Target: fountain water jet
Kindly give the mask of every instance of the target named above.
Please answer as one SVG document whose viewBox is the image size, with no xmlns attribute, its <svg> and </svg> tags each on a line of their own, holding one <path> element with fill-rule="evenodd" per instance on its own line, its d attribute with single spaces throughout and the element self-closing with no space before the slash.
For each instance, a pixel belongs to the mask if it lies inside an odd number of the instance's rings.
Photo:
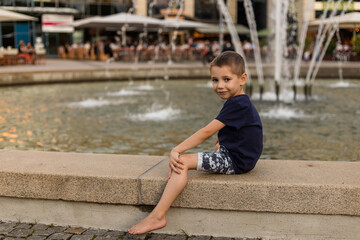
<svg viewBox="0 0 360 240">
<path fill-rule="evenodd" d="M 250 28 L 250 33 L 251 39 L 254 45 L 254 54 L 256 65 L 256 69 L 258 77 L 259 84 L 260 100 L 262 100 L 262 97 L 264 89 L 264 83 L 263 70 L 259 43 L 255 18 L 252 4 L 251 0 L 244 0 L 244 8 L 245 6 L 247 20 Z"/>
<path fill-rule="evenodd" d="M 327 7 L 322 17 L 322 23 L 319 27 L 317 36 L 316 37 L 317 40 L 314 48 L 309 68 L 306 76 L 305 83 L 305 88 L 308 90 L 305 90 L 306 94 L 305 96 L 307 100 L 309 95 L 310 97 L 311 95 L 311 86 L 310 79 L 311 75 L 313 72 L 314 65 L 317 58 L 318 57 L 321 50 L 321 47 L 325 38 L 325 36 L 331 25 L 330 21 L 326 24 L 324 30 L 323 27 L 323 22 L 327 13 L 327 9 L 330 1 L 328 1 Z M 338 0 L 334 9 L 333 9 L 329 18 L 333 18 L 336 15 L 338 7 L 339 7 L 342 1 L 343 0 Z"/>
<path fill-rule="evenodd" d="M 332 25 L 332 27 L 331 31 L 328 35 L 327 40 L 321 52 L 321 47 L 320 49 L 320 53 L 319 58 L 316 64 L 315 68 L 312 72 L 311 79 L 309 80 L 310 90 L 310 94 L 311 92 L 311 86 L 312 86 L 314 82 L 320 66 L 322 62 L 324 56 L 329 45 L 331 40 L 336 32 L 338 32 L 339 28 L 338 27 L 339 23 L 338 22 L 334 22 L 336 23 Z M 343 16 L 352 2 L 352 0 L 349 0 L 342 10 L 340 15 Z M 338 61 L 339 66 L 339 70 L 340 80 L 342 79 L 342 59 L 339 59 L 339 63 Z M 336 36 L 338 37 L 338 41 L 340 41 L 340 36 Z"/>
<path fill-rule="evenodd" d="M 294 68 L 294 88 L 296 88 L 296 83 L 298 82 L 303 53 L 305 42 L 306 35 L 308 27 L 310 16 L 311 10 L 312 12 L 314 0 L 310 0 L 307 6 L 305 18 L 303 24 L 303 25 L 300 36 L 300 44 L 297 50 L 297 56 Z M 304 89 L 307 89 L 307 87 L 305 84 Z"/>
<path fill-rule="evenodd" d="M 251 76 L 245 56 L 241 43 L 241 42 L 235 27 L 227 8 L 223 0 L 218 0 L 218 5 L 220 12 L 220 16 L 221 14 L 224 18 L 230 33 L 233 45 L 234 45 L 235 51 L 241 55 L 244 59 L 245 65 L 245 72 L 247 73 L 248 79 L 247 81 L 249 86 L 249 94 L 251 97 L 252 93 L 252 87 Z"/>
</svg>

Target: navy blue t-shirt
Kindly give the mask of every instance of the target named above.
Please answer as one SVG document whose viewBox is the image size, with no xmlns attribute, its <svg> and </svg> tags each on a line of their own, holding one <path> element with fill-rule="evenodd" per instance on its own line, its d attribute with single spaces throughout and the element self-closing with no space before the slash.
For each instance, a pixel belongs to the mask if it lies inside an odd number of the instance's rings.
<svg viewBox="0 0 360 240">
<path fill-rule="evenodd" d="M 263 147 L 263 140 L 262 125 L 260 117 L 256 109 L 246 94 L 236 96 L 227 100 L 216 119 L 225 124 L 226 126 L 219 131 L 218 134 L 219 144 L 225 147 L 230 153 L 230 155 L 234 163 L 235 173 L 240 174 L 252 170 L 260 157 Z"/>
</svg>

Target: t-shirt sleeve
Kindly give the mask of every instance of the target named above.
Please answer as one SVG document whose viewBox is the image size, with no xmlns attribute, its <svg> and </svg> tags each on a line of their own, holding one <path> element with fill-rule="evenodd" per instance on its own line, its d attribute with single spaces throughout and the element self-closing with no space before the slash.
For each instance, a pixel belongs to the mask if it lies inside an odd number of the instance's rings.
<svg viewBox="0 0 360 240">
<path fill-rule="evenodd" d="M 249 107 L 246 105 L 239 104 L 239 103 L 228 100 L 224 105 L 217 117 L 215 119 L 219 120 L 221 122 L 230 127 L 235 127 L 233 128 L 239 129 L 245 125 L 248 121 L 249 111 Z"/>
</svg>

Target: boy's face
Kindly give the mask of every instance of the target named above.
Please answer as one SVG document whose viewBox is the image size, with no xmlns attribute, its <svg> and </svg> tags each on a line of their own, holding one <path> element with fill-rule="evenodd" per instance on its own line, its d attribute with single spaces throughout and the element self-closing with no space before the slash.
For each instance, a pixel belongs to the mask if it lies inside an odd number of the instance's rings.
<svg viewBox="0 0 360 240">
<path fill-rule="evenodd" d="M 231 67 L 229 66 L 213 66 L 211 69 L 211 77 L 213 89 L 216 94 L 221 98 L 227 100 L 231 98 L 244 93 L 243 89 L 243 85 L 245 85 L 247 77 L 246 73 L 244 73 L 240 76 L 239 76 L 231 71 Z"/>
</svg>

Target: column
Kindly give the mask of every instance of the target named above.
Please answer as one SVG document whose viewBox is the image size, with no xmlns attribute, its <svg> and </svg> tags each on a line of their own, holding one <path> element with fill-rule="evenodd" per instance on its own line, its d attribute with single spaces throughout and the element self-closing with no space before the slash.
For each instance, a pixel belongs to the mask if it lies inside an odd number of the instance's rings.
<svg viewBox="0 0 360 240">
<path fill-rule="evenodd" d="M 135 12 L 136 15 L 145 16 L 147 16 L 147 0 L 137 0 L 136 3 L 137 4 Z"/>
<path fill-rule="evenodd" d="M 195 15 L 195 0 L 185 0 L 184 3 L 184 10 L 187 15 L 191 17 L 194 17 Z"/>
<path fill-rule="evenodd" d="M 227 7 L 234 24 L 237 24 L 237 15 L 238 7 L 237 3 L 238 4 L 237 0 L 228 0 Z"/>
</svg>

